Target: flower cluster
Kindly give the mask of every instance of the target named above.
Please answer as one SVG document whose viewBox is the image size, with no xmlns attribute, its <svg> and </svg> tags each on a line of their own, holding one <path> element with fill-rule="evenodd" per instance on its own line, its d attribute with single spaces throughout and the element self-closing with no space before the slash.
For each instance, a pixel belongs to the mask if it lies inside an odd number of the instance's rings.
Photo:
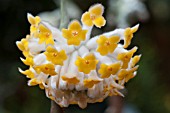
<svg viewBox="0 0 170 113">
<path fill-rule="evenodd" d="M 114 95 L 118 95 L 123 96 L 123 94 L 119 91 L 124 88 L 124 84 L 136 75 L 138 67 L 138 65 L 136 65 L 140 59 L 141 55 L 133 55 L 137 50 L 137 46 L 129 50 L 125 49 L 130 45 L 134 33 L 138 30 L 139 24 L 131 28 L 122 29 L 118 29 L 90 38 L 91 31 L 94 25 L 99 28 L 105 25 L 106 21 L 102 15 L 104 11 L 104 7 L 100 4 L 96 4 L 83 14 L 81 20 L 81 24 L 78 20 L 74 20 L 68 25 L 68 29 L 64 28 L 61 31 L 46 22 L 42 21 L 38 16 L 35 17 L 28 13 L 28 20 L 31 25 L 30 30 L 30 34 L 21 40 L 16 42 L 17 46 L 22 52 L 25 58 L 21 58 L 21 61 L 30 68 L 26 70 L 19 69 L 20 72 L 30 79 L 27 85 L 32 86 L 39 85 L 40 89 L 45 89 L 46 95 L 49 98 L 53 100 L 62 107 L 66 107 L 70 104 L 78 104 L 81 108 L 85 108 L 88 103 L 102 102 L 106 97 Z M 124 45 L 120 44 L 120 40 L 124 40 Z"/>
</svg>

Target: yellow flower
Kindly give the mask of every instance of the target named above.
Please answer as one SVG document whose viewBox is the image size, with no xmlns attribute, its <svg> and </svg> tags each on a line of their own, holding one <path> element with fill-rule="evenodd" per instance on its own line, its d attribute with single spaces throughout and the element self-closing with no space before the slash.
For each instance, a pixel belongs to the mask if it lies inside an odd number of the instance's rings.
<svg viewBox="0 0 170 113">
<path fill-rule="evenodd" d="M 33 66 L 34 62 L 32 57 L 31 56 L 27 56 L 26 59 L 22 59 L 21 57 L 21 60 L 24 64 L 29 66 Z"/>
<path fill-rule="evenodd" d="M 88 10 L 90 11 L 86 12 L 82 15 L 82 19 L 81 19 L 84 24 L 88 26 L 93 26 L 94 25 L 100 28 L 105 25 L 106 21 L 102 15 L 104 11 L 104 7 L 100 4 L 97 4 L 93 6 Z"/>
<path fill-rule="evenodd" d="M 99 74 L 101 74 L 101 78 L 107 78 L 111 76 L 109 75 L 114 75 L 118 72 L 121 67 L 121 63 L 119 62 L 115 63 L 114 63 L 110 65 L 102 64 L 100 65 L 100 69 L 98 71 Z"/>
<path fill-rule="evenodd" d="M 42 81 L 36 78 L 34 78 L 29 81 L 29 85 L 32 86 L 39 85 L 40 89 L 44 89 L 44 84 L 43 86 Z"/>
<path fill-rule="evenodd" d="M 58 74 L 55 72 L 55 68 L 54 64 L 48 63 L 49 64 L 44 64 L 39 66 L 35 66 L 35 69 L 38 74 L 40 74 L 40 72 L 42 72 L 48 75 L 52 75 L 51 76 Z"/>
<path fill-rule="evenodd" d="M 29 50 L 28 45 L 29 43 L 27 39 L 29 38 L 29 35 L 27 35 L 27 37 L 22 39 L 20 42 L 18 40 L 17 43 L 16 42 L 17 46 L 22 52 L 25 57 L 29 56 Z"/>
<path fill-rule="evenodd" d="M 66 76 L 63 75 L 62 78 L 63 80 L 70 84 L 76 84 L 80 82 L 80 80 L 75 76 L 70 77 Z"/>
<path fill-rule="evenodd" d="M 141 57 L 141 55 L 137 55 L 133 57 L 132 60 L 131 64 L 131 68 L 135 66 L 139 61 Z"/>
<path fill-rule="evenodd" d="M 68 27 L 68 29 L 62 29 L 62 33 L 63 37 L 67 39 L 67 44 L 70 45 L 74 45 L 78 46 L 80 43 L 80 42 L 85 40 L 86 36 L 87 30 L 82 30 L 82 28 L 80 24 L 77 20 L 73 20 L 75 21 L 72 21 Z"/>
<path fill-rule="evenodd" d="M 31 34 L 36 33 L 38 30 L 38 26 L 41 20 L 39 16 L 33 17 L 32 15 L 28 14 L 28 20 L 31 25 L 30 30 Z"/>
<path fill-rule="evenodd" d="M 25 75 L 26 75 L 27 78 L 34 78 L 35 75 L 34 74 L 30 69 L 23 71 L 19 68 L 19 72 Z"/>
<path fill-rule="evenodd" d="M 122 47 L 126 48 L 130 45 L 131 41 L 131 40 L 133 37 L 133 33 L 134 33 L 138 30 L 138 26 L 136 27 L 130 28 L 126 28 L 124 32 L 125 39 L 124 40 L 124 46 Z"/>
<path fill-rule="evenodd" d="M 39 31 L 38 36 L 39 40 L 39 44 L 41 44 L 45 42 L 46 44 L 50 44 L 54 45 L 54 41 L 52 36 L 52 32 L 46 27 L 44 25 L 40 24 L 39 27 Z"/>
<path fill-rule="evenodd" d="M 83 82 L 85 87 L 90 88 L 91 88 L 96 84 L 102 81 L 98 80 L 99 79 L 85 79 Z"/>
<path fill-rule="evenodd" d="M 58 65 L 63 65 L 64 60 L 68 59 L 67 58 L 67 56 L 64 50 L 61 50 L 60 52 L 50 46 L 48 46 L 46 50 L 47 51 L 43 53 L 46 55 L 48 61 L 51 61 L 53 64 Z"/>
<path fill-rule="evenodd" d="M 121 80 L 125 79 L 125 82 L 127 82 L 132 78 L 134 77 L 134 73 L 138 68 L 140 66 L 135 66 L 135 67 L 129 70 L 123 69 L 118 73 L 118 79 Z"/>
<path fill-rule="evenodd" d="M 120 40 L 121 39 L 117 36 L 112 36 L 108 38 L 106 36 L 102 35 L 101 35 L 97 41 L 98 45 L 98 47 L 96 51 L 100 53 L 102 55 L 107 55 L 109 53 L 113 53 L 113 52 L 117 46 L 117 44 Z"/>
<path fill-rule="evenodd" d="M 93 54 L 89 54 L 87 55 L 83 58 L 79 57 L 78 58 L 75 62 L 76 67 L 77 66 L 79 71 L 85 73 L 86 74 L 90 73 L 91 70 L 95 70 L 96 68 L 96 64 L 98 63 L 98 59 L 97 61 L 95 57 Z"/>
<path fill-rule="evenodd" d="M 137 48 L 138 47 L 135 47 L 130 50 L 130 51 L 118 54 L 117 59 L 122 61 L 123 63 L 122 68 L 124 69 L 128 67 L 128 64 L 134 53 L 136 52 Z"/>
</svg>

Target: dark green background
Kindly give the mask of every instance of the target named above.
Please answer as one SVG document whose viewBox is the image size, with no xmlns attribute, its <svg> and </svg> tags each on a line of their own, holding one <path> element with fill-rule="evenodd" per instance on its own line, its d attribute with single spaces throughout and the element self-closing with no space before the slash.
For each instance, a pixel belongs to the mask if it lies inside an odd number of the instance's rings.
<svg viewBox="0 0 170 113">
<path fill-rule="evenodd" d="M 139 46 L 138 54 L 142 54 L 141 62 L 139 63 L 140 67 L 137 76 L 126 85 L 128 93 L 124 99 L 126 105 L 133 105 L 141 113 L 170 113 L 170 47 L 170 14 L 168 13 L 170 10 L 170 0 L 145 0 L 145 3 L 148 9 L 150 14 L 150 18 L 148 21 L 141 23 L 140 29 L 136 34 L 131 46 L 132 47 L 135 45 Z M 50 11 L 58 7 L 55 4 L 52 0 L 0 0 L 0 113 L 49 113 L 50 107 L 50 101 L 45 95 L 44 91 L 39 89 L 38 87 L 28 87 L 26 77 L 18 72 L 18 67 L 26 68 L 19 59 L 21 52 L 16 48 L 15 41 L 19 40 L 29 33 L 29 26 L 26 15 L 28 11 L 34 15 L 35 15 L 43 11 Z M 90 113 L 94 112 L 99 113 L 103 113 L 105 108 L 107 107 L 107 102 L 95 104 L 89 104 L 86 110 L 82 110 L 76 106 L 73 106 L 66 109 L 66 112 L 71 113 Z M 97 2 L 102 3 L 106 8 L 107 13 L 107 0 L 73 0 L 84 12 L 93 4 Z"/>
</svg>

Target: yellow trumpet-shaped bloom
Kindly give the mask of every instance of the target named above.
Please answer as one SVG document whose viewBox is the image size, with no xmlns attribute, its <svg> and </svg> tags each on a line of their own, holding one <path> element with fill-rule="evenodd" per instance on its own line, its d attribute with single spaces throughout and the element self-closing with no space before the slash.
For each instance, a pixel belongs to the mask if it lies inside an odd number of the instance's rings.
<svg viewBox="0 0 170 113">
<path fill-rule="evenodd" d="M 82 15 L 82 19 L 81 19 L 84 24 L 88 26 L 92 26 L 95 25 L 95 26 L 100 28 L 106 24 L 106 21 L 102 15 L 104 11 L 104 7 L 100 4 L 97 4 L 93 6 L 88 10 L 90 11 L 86 12 Z"/>
<path fill-rule="evenodd" d="M 39 40 L 39 44 L 41 44 L 45 42 L 46 44 L 50 44 L 54 45 L 54 41 L 52 36 L 52 32 L 46 27 L 44 25 L 40 24 L 39 27 L 39 31 L 38 36 Z"/>
<path fill-rule="evenodd" d="M 141 57 L 141 55 L 137 55 L 133 57 L 132 60 L 131 64 L 131 68 L 135 66 L 139 61 Z"/>
<path fill-rule="evenodd" d="M 127 82 L 132 78 L 134 77 L 134 73 L 138 68 L 140 66 L 135 66 L 135 67 L 129 70 L 123 69 L 118 73 L 118 79 L 121 80 L 125 79 L 125 82 Z"/>
<path fill-rule="evenodd" d="M 110 65 L 102 64 L 100 65 L 100 69 L 98 71 L 99 74 L 101 74 L 101 78 L 107 78 L 111 76 L 111 75 L 115 75 L 120 69 L 121 67 L 121 63 L 119 62 L 115 63 L 114 63 Z"/>
<path fill-rule="evenodd" d="M 28 20 L 31 25 L 30 30 L 31 34 L 36 33 L 38 30 L 38 26 L 41 21 L 40 17 L 38 16 L 34 17 L 31 15 L 29 15 L 28 18 Z"/>
<path fill-rule="evenodd" d="M 80 82 L 80 81 L 76 76 L 72 77 L 62 76 L 62 79 L 68 83 L 71 84 L 76 84 Z"/>
<path fill-rule="evenodd" d="M 47 51 L 43 53 L 46 55 L 48 61 L 51 61 L 53 64 L 58 65 L 63 65 L 64 60 L 68 59 L 67 58 L 67 56 L 64 50 L 58 51 L 50 46 L 48 46 L 46 50 Z"/>
<path fill-rule="evenodd" d="M 29 56 L 29 50 L 28 46 L 29 42 L 28 42 L 27 38 L 23 38 L 20 42 L 17 42 L 17 46 L 22 52 L 25 57 Z M 29 37 L 28 35 L 27 37 Z"/>
<path fill-rule="evenodd" d="M 21 57 L 21 60 L 25 65 L 32 66 L 34 65 L 33 57 L 29 56 L 27 57 L 25 58 L 27 59 L 22 59 Z"/>
<path fill-rule="evenodd" d="M 117 36 L 112 36 L 108 38 L 106 36 L 102 35 L 101 35 L 97 41 L 98 45 L 98 47 L 96 51 L 100 53 L 102 55 L 107 55 L 109 53 L 113 53 L 118 44 L 117 44 L 120 40 L 121 39 Z"/>
<path fill-rule="evenodd" d="M 76 67 L 77 66 L 79 71 L 85 73 L 86 74 L 90 73 L 91 70 L 95 70 L 96 68 L 96 66 L 98 62 L 98 60 L 96 60 L 95 56 L 93 54 L 89 54 L 84 57 L 85 58 L 78 57 L 76 61 L 75 62 Z"/>
<path fill-rule="evenodd" d="M 127 48 L 129 46 L 133 37 L 133 33 L 135 33 L 138 29 L 138 27 L 130 28 L 131 27 L 127 28 L 126 28 L 124 32 L 125 39 L 124 40 L 124 46 L 122 47 Z"/>
<path fill-rule="evenodd" d="M 34 78 L 35 75 L 34 74 L 30 69 L 23 71 L 19 68 L 19 70 L 22 74 L 26 75 L 27 78 Z"/>
<path fill-rule="evenodd" d="M 40 89 L 44 89 L 44 84 L 43 86 L 42 81 L 36 78 L 34 78 L 29 81 L 29 85 L 32 86 L 39 85 Z"/>
<path fill-rule="evenodd" d="M 96 84 L 102 81 L 95 79 L 85 79 L 83 82 L 85 87 L 90 88 L 91 88 Z"/>
<path fill-rule="evenodd" d="M 43 72 L 44 73 L 48 75 L 52 75 L 51 76 L 58 74 L 55 72 L 55 68 L 54 64 L 48 63 L 49 64 L 44 64 L 39 66 L 35 66 L 35 69 L 37 73 Z"/>
<path fill-rule="evenodd" d="M 82 30 L 82 28 L 80 24 L 77 20 L 73 20 L 75 21 L 72 21 L 68 27 L 68 29 L 62 29 L 62 33 L 63 37 L 67 39 L 67 44 L 70 45 L 74 45 L 78 46 L 80 43 L 80 42 L 85 40 L 86 36 L 87 30 Z"/>
<path fill-rule="evenodd" d="M 122 68 L 124 69 L 128 67 L 128 64 L 133 55 L 137 50 L 137 47 L 135 47 L 130 50 L 130 51 L 118 54 L 117 59 L 122 61 L 123 63 Z"/>
</svg>

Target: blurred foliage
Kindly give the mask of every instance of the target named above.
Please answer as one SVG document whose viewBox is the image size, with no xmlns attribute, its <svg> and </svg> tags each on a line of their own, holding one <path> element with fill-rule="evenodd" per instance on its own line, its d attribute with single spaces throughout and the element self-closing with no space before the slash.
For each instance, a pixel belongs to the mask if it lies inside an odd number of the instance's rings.
<svg viewBox="0 0 170 113">
<path fill-rule="evenodd" d="M 170 93 L 169 89 L 170 83 L 170 69 L 169 65 L 170 61 L 170 54 L 169 50 L 170 46 L 170 33 L 169 35 L 170 27 L 170 13 L 168 13 L 170 9 L 170 0 L 145 0 L 145 4 L 150 14 L 150 19 L 146 22 L 141 22 L 140 30 L 134 35 L 136 35 L 132 43 L 132 48 L 135 44 L 139 46 L 138 54 L 142 53 L 142 58 L 139 64 L 140 66 L 137 76 L 128 83 L 127 86 L 128 93 L 124 99 L 126 106 L 134 105 L 139 113 L 170 113 Z M 17 69 L 18 67 L 25 68 L 19 59 L 20 56 L 22 56 L 15 44 L 15 40 L 19 40 L 29 33 L 29 25 L 27 21 L 26 16 L 27 12 L 31 12 L 34 16 L 41 12 L 46 11 L 51 11 L 57 8 L 60 5 L 56 5 L 54 1 L 50 0 L 0 0 L 0 32 L 1 42 L 0 47 L 1 51 L 0 60 L 0 113 L 42 113 L 48 113 L 50 109 L 50 101 L 45 95 L 44 91 L 39 89 L 38 87 L 28 87 L 26 77 L 20 74 Z M 94 112 L 103 113 L 107 106 L 107 98 L 103 103 L 89 104 L 87 108 L 84 111 L 76 106 L 71 106 L 65 110 L 70 113 L 81 113 Z M 108 7 L 108 0 L 73 0 L 78 7 L 84 11 L 88 10 L 88 7 L 97 2 L 101 3 L 105 6 L 106 14 Z M 103 29 L 106 30 L 115 28 L 115 26 L 111 26 Z M 128 113 L 128 111 L 123 112 Z"/>
</svg>

